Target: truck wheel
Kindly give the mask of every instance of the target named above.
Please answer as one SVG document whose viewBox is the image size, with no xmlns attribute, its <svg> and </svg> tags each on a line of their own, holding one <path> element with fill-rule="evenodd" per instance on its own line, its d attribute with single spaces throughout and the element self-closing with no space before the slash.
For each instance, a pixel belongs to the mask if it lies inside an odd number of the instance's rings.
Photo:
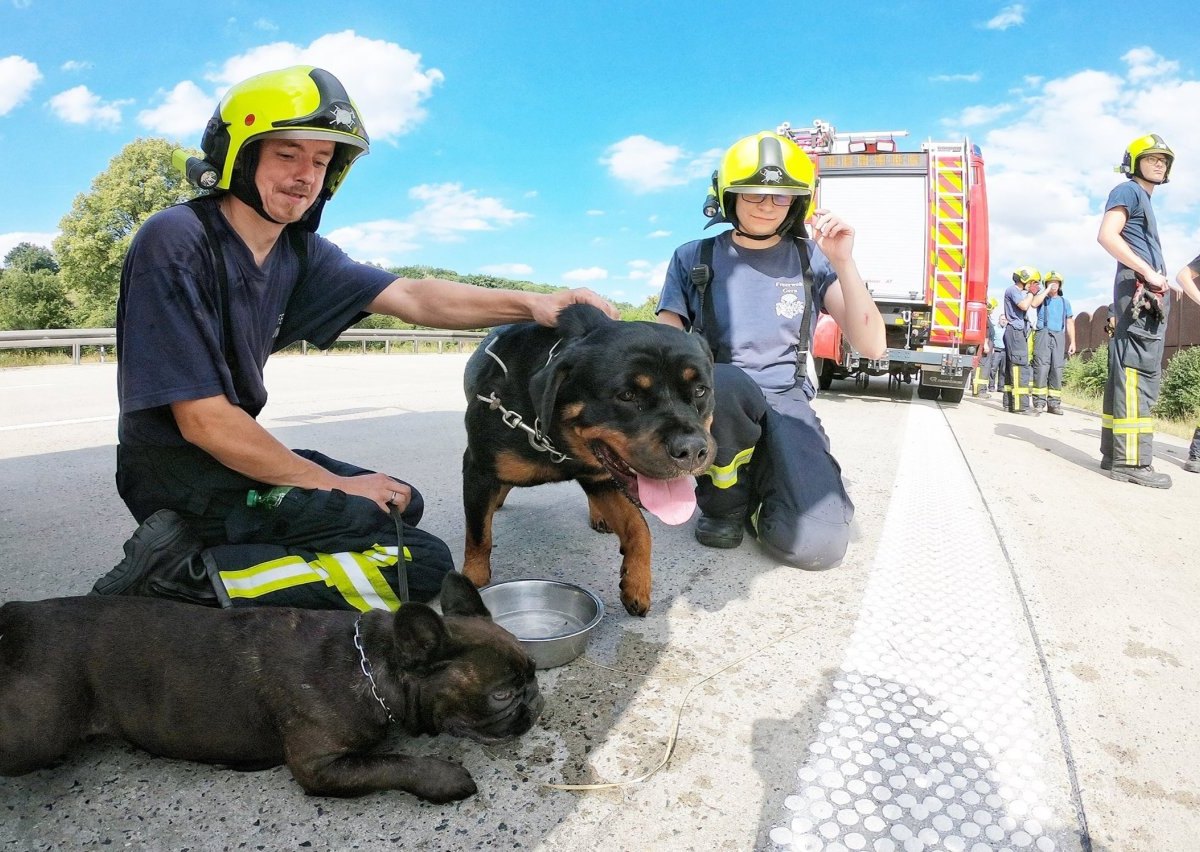
<svg viewBox="0 0 1200 852">
<path fill-rule="evenodd" d="M 930 386 L 922 384 L 918 386 L 917 390 L 918 398 L 926 400 L 935 400 L 939 397 L 940 388 Z"/>
<path fill-rule="evenodd" d="M 944 388 L 941 391 L 941 400 L 946 403 L 952 404 L 956 404 L 961 402 L 964 395 L 964 389 L 960 388 L 956 389 Z"/>
<path fill-rule="evenodd" d="M 822 358 L 818 360 L 817 368 L 818 376 L 818 385 L 820 390 L 828 390 L 831 386 L 833 380 L 834 368 L 834 362 L 830 359 Z"/>
</svg>

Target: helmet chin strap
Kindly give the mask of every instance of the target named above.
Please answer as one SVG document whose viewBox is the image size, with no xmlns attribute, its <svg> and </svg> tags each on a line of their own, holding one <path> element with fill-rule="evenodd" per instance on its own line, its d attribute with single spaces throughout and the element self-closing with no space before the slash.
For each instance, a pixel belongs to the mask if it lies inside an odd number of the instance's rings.
<svg viewBox="0 0 1200 852">
<path fill-rule="evenodd" d="M 749 239 L 757 241 L 765 241 L 779 236 L 778 232 L 766 235 L 756 235 L 747 233 L 743 231 L 735 226 L 735 233 L 740 236 Z"/>
</svg>

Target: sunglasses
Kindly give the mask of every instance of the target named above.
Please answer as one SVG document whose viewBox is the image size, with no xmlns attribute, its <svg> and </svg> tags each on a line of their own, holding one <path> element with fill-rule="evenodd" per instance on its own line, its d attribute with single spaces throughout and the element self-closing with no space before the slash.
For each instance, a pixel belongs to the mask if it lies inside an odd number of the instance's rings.
<svg viewBox="0 0 1200 852">
<path fill-rule="evenodd" d="M 767 198 L 771 199 L 773 205 L 779 207 L 788 207 L 797 196 L 774 194 L 747 194 L 743 193 L 739 195 L 749 204 L 762 204 Z"/>
</svg>

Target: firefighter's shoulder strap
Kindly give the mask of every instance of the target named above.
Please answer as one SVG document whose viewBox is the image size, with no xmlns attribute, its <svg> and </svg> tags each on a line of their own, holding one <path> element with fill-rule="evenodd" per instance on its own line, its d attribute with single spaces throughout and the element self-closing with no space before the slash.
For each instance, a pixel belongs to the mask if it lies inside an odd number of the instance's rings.
<svg viewBox="0 0 1200 852">
<path fill-rule="evenodd" d="M 219 215 L 215 204 L 203 197 L 186 202 L 187 206 L 191 208 L 204 228 L 207 244 L 213 260 L 218 284 L 216 299 L 222 326 L 222 344 L 223 354 L 233 376 L 240 376 L 237 352 L 232 343 L 233 339 L 229 289 L 229 280 L 220 238 L 216 228 L 215 216 Z M 297 287 L 307 277 L 309 263 L 308 253 L 303 233 L 297 228 L 285 227 L 284 231 L 298 260 L 300 272 L 297 282 Z"/>
<path fill-rule="evenodd" d="M 701 301 L 701 312 L 692 325 L 692 331 L 706 337 L 718 363 L 727 363 L 731 354 L 716 339 L 716 327 L 715 310 L 709 288 L 713 278 L 712 261 L 716 237 L 708 237 L 701 241 L 697 262 L 690 270 L 690 281 L 699 294 Z M 804 295 L 804 307 L 797 347 L 798 370 L 802 370 L 810 347 L 814 289 L 814 278 L 807 244 L 804 238 L 796 235 L 795 242 L 800 257 Z"/>
</svg>

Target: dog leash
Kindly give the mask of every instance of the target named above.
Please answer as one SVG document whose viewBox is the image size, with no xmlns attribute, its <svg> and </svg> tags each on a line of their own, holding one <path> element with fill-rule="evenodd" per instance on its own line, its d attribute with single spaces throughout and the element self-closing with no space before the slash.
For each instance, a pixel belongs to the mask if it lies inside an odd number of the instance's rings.
<svg viewBox="0 0 1200 852">
<path fill-rule="evenodd" d="M 389 508 L 395 527 L 397 542 L 397 591 L 402 604 L 409 603 L 409 593 L 406 564 L 404 553 L 403 525 L 399 507 L 392 503 Z"/>
</svg>

